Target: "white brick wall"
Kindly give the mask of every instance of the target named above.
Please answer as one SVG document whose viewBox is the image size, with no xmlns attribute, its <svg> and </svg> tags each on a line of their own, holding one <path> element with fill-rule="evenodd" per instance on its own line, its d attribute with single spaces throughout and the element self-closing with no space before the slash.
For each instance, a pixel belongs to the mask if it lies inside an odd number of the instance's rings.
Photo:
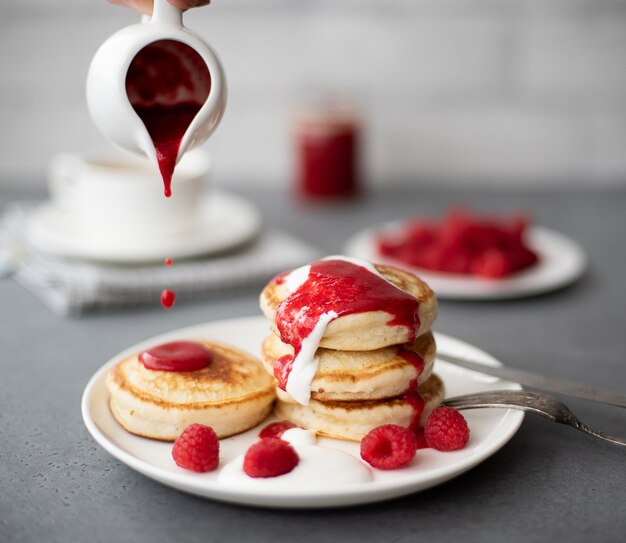
<svg viewBox="0 0 626 543">
<path fill-rule="evenodd" d="M 223 124 L 206 146 L 214 156 L 218 178 L 238 183 L 288 184 L 290 167 L 289 109 L 299 91 L 310 84 L 352 89 L 362 105 L 367 126 L 366 161 L 368 176 L 373 184 L 415 182 L 504 184 L 537 183 L 626 183 L 626 0 L 214 0 L 213 6 L 188 13 L 185 20 L 218 50 L 227 69 L 231 100 Z M 135 14 L 100 0 L 24 0 L 0 3 L 0 151 L 0 184 L 12 184 L 27 176 L 42 183 L 46 163 L 54 153 L 106 145 L 89 120 L 84 101 L 84 81 L 90 59 L 102 40 L 119 28 L 136 20 Z"/>
<path fill-rule="evenodd" d="M 623 107 L 626 95 L 626 4 L 623 11 L 606 10 L 582 14 L 553 14 L 540 19 L 527 21 L 523 31 L 519 62 L 520 80 L 520 90 L 530 98 L 587 102 L 591 104 L 613 102 L 619 107 Z"/>
</svg>

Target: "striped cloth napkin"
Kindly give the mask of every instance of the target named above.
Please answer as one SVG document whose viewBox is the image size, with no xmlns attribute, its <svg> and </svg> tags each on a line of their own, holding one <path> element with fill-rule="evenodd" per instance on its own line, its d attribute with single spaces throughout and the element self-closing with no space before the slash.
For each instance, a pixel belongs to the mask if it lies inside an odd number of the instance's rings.
<svg viewBox="0 0 626 543">
<path fill-rule="evenodd" d="M 274 229 L 265 229 L 255 242 L 235 252 L 194 260 L 177 261 L 170 267 L 160 264 L 124 266 L 65 259 L 43 253 L 28 244 L 22 235 L 26 221 L 35 204 L 27 202 L 13 203 L 7 208 L 0 221 L 1 241 L 5 251 L 13 255 L 13 275 L 16 280 L 39 297 L 56 313 L 62 315 L 79 315 L 89 311 L 129 305 L 154 304 L 157 308 L 163 288 L 175 290 L 177 302 L 227 294 L 246 287 L 260 286 L 279 272 L 299 266 L 320 256 L 317 249 L 282 231 Z"/>
</svg>

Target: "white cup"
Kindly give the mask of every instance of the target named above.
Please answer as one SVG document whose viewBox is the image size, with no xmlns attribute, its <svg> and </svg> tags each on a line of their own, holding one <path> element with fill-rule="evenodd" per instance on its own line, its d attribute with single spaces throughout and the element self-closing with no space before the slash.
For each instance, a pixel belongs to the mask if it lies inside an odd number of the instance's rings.
<svg viewBox="0 0 626 543">
<path fill-rule="evenodd" d="M 82 235 L 87 236 L 95 242 L 118 243 L 122 246 L 144 240 L 153 243 L 155 239 L 174 238 L 190 233 L 198 228 L 205 199 L 206 180 L 210 170 L 210 159 L 200 150 L 187 154 L 176 169 L 174 176 L 175 190 L 170 198 L 164 198 L 162 190 L 162 182 L 158 173 L 145 159 L 121 153 L 60 154 L 54 157 L 49 166 L 48 184 L 54 205 L 71 217 Z"/>
<path fill-rule="evenodd" d="M 188 45 L 197 52 L 206 64 L 212 82 L 208 97 L 188 127 L 181 141 L 178 153 L 178 161 L 187 150 L 203 144 L 221 121 L 226 104 L 227 91 L 225 78 L 221 64 L 215 52 L 198 36 L 183 26 L 181 10 L 173 6 L 166 0 L 155 0 L 153 15 L 147 21 L 124 28 L 105 41 L 96 53 L 90 66 L 87 79 L 87 103 L 92 119 L 104 135 L 114 144 L 127 151 L 147 155 L 154 167 L 158 170 L 158 162 L 152 140 L 144 124 L 129 101 L 126 89 L 126 78 L 131 62 L 142 49 L 151 43 L 162 40 L 173 40 Z"/>
</svg>

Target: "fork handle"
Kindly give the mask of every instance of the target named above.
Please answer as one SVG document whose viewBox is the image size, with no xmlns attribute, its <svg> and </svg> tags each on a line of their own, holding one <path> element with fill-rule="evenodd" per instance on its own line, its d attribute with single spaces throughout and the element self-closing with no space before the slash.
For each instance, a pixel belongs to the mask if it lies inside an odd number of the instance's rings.
<svg viewBox="0 0 626 543">
<path fill-rule="evenodd" d="M 626 447 L 626 439 L 614 436 L 595 430 L 576 418 L 576 420 L 571 421 L 571 423 L 564 422 L 581 431 L 598 438 L 617 445 Z"/>
<path fill-rule="evenodd" d="M 563 404 L 559 401 L 545 395 L 526 391 L 502 390 L 498 391 L 478 393 L 455 397 L 444 400 L 441 404 L 458 409 L 495 408 L 510 408 L 538 414 L 554 422 L 565 424 L 598 438 L 619 446 L 626 446 L 626 439 L 614 436 L 595 430 L 584 423 Z M 551 412 L 556 402 L 560 408 L 559 417 Z"/>
<path fill-rule="evenodd" d="M 477 393 L 454 397 L 444 400 L 441 404 L 460 409 L 466 409 L 496 407 L 511 408 L 536 413 L 555 422 L 558 418 L 549 412 L 545 395 L 526 391 L 506 390 L 497 390 L 499 391 Z"/>
</svg>

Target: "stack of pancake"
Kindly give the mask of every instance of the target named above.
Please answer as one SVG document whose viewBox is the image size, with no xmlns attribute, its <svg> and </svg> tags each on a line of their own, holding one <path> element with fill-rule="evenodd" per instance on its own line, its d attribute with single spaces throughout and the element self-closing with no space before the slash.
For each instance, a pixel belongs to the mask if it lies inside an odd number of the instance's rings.
<svg viewBox="0 0 626 543">
<path fill-rule="evenodd" d="M 409 273 L 389 266 L 375 265 L 382 278 L 419 300 L 419 325 L 415 331 L 415 341 L 409 344 L 412 333 L 406 326 L 393 324 L 393 316 L 386 312 L 377 310 L 341 315 L 330 322 L 321 339 L 316 354 L 319 363 L 310 388 L 311 395 L 308 404 L 297 403 L 285 390 L 277 389 L 276 415 L 297 425 L 330 437 L 347 440 L 360 441 L 371 429 L 384 424 L 396 424 L 406 427 L 424 424 L 429 414 L 444 398 L 444 388 L 441 379 L 433 373 L 436 347 L 431 328 L 438 312 L 435 294 L 423 281 Z M 262 358 L 267 370 L 273 374 L 275 364 L 285 357 L 293 356 L 294 348 L 281 340 L 275 318 L 280 304 L 290 296 L 289 281 L 274 281 L 265 287 L 261 294 L 260 302 L 262 311 L 272 323 L 272 333 L 263 341 Z M 425 402 L 423 412 L 416 405 L 416 387 Z M 423 371 L 419 371 L 423 359 Z"/>
</svg>

